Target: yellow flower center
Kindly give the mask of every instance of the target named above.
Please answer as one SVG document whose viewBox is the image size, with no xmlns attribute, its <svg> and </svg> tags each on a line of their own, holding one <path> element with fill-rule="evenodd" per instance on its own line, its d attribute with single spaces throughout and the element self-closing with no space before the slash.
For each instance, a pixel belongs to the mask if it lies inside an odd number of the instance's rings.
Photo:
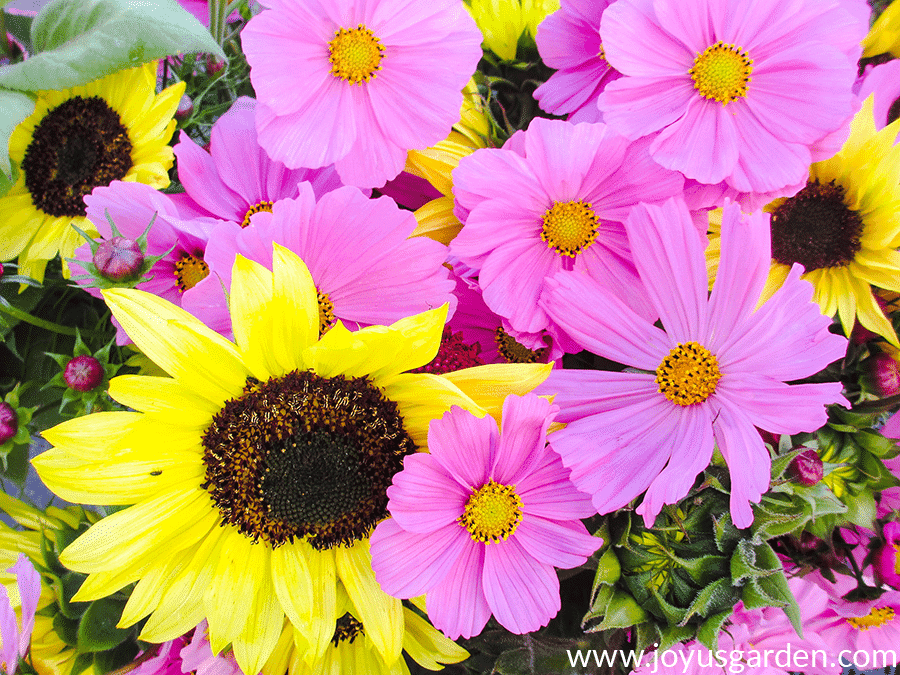
<svg viewBox="0 0 900 675">
<path fill-rule="evenodd" d="M 604 48 L 601 43 L 597 55 L 600 59 L 606 60 L 606 57 Z"/>
<path fill-rule="evenodd" d="M 733 44 L 727 44 L 719 41 L 709 47 L 695 58 L 694 65 L 689 71 L 695 86 L 702 96 L 726 104 L 746 96 L 751 77 L 753 61 L 745 50 Z"/>
<path fill-rule="evenodd" d="M 560 255 L 574 257 L 584 249 L 590 246 L 596 238 L 599 223 L 590 203 L 586 203 L 582 201 L 571 201 L 567 202 L 555 202 L 553 206 L 544 213 L 541 239 L 547 243 L 548 247 L 557 251 Z"/>
<path fill-rule="evenodd" d="M 900 575 L 900 545 L 894 543 L 893 546 L 895 550 L 894 570 L 896 574 Z"/>
<path fill-rule="evenodd" d="M 336 321 L 334 313 L 334 305 L 330 300 L 329 295 L 317 289 L 317 298 L 320 324 L 319 329 L 319 338 L 326 333 L 335 325 Z"/>
<path fill-rule="evenodd" d="M 665 357 L 656 371 L 656 382 L 659 386 L 659 390 L 672 402 L 682 406 L 703 402 L 715 391 L 717 383 L 721 376 L 715 356 L 706 348 L 695 342 L 688 342 L 677 346 Z"/>
<path fill-rule="evenodd" d="M 467 502 L 464 513 L 457 521 L 469 531 L 473 540 L 489 544 L 505 540 L 514 533 L 522 517 L 522 501 L 515 491 L 515 485 L 503 485 L 491 480 L 472 493 Z"/>
<path fill-rule="evenodd" d="M 889 607 L 876 607 L 870 610 L 869 614 L 861 617 L 850 618 L 846 619 L 847 623 L 859 630 L 867 630 L 873 627 L 877 627 L 894 620 L 895 613 L 893 609 Z"/>
<path fill-rule="evenodd" d="M 383 56 L 384 48 L 379 39 L 365 26 L 360 23 L 356 29 L 347 29 L 341 28 L 335 32 L 335 36 L 328 44 L 330 54 L 329 59 L 332 65 L 331 74 L 335 77 L 346 80 L 352 84 L 360 84 L 364 81 L 368 81 L 376 76 L 376 71 L 381 69 L 381 60 Z"/>
<path fill-rule="evenodd" d="M 243 228 L 249 227 L 251 220 L 251 216 L 257 213 L 265 211 L 271 213 L 272 211 L 272 201 L 261 201 L 248 209 L 240 225 Z"/>
<path fill-rule="evenodd" d="M 543 360 L 547 352 L 547 348 L 542 348 L 536 351 L 530 349 L 523 345 L 505 331 L 501 326 L 496 329 L 495 334 L 495 338 L 498 348 L 498 353 L 509 363 L 536 363 Z"/>
<path fill-rule="evenodd" d="M 176 282 L 181 292 L 188 290 L 196 286 L 198 283 L 209 275 L 209 268 L 202 257 L 184 253 L 175 264 L 175 270 Z"/>
</svg>

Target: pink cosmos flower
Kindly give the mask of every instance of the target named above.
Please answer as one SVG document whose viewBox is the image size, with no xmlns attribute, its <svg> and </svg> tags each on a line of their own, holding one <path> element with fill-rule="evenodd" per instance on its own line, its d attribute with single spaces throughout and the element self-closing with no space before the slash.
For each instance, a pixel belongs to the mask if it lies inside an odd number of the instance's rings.
<svg viewBox="0 0 900 675">
<path fill-rule="evenodd" d="M 611 4 L 612 0 L 562 0 L 560 9 L 549 16 L 539 25 L 536 36 L 536 42 L 542 59 L 546 65 L 557 70 L 546 82 L 535 90 L 534 96 L 543 110 L 558 115 L 569 114 L 568 122 L 595 122 L 603 120 L 597 105 L 597 97 L 607 83 L 619 78 L 620 74 L 606 62 L 599 31 L 602 12 Z"/>
<path fill-rule="evenodd" d="M 132 675 L 182 675 L 182 673 L 194 673 L 198 675 L 243 675 L 231 650 L 214 656 L 209 643 L 207 621 L 203 620 L 191 633 L 161 644 L 155 657 L 143 662 L 132 671 Z"/>
<path fill-rule="evenodd" d="M 184 219 L 185 214 L 169 196 L 141 183 L 114 181 L 109 186 L 99 187 L 85 197 L 86 215 L 104 239 L 112 238 L 112 230 L 107 219 L 107 213 L 121 234 L 130 240 L 137 240 L 151 221 L 154 221 L 147 236 L 147 256 L 164 255 L 150 269 L 151 280 L 137 284 L 136 288 L 152 293 L 181 306 L 183 298 L 208 274 L 208 266 L 204 259 L 206 245 L 212 231 L 224 222 L 208 217 Z M 91 261 L 91 251 L 86 242 L 74 252 L 77 260 Z M 116 338 L 117 344 L 127 344 L 130 340 L 113 316 L 112 321 L 117 329 Z M 71 262 L 72 276 L 83 274 L 85 269 L 76 262 Z M 96 297 L 101 298 L 98 288 L 87 288 L 88 292 Z M 86 282 L 76 279 L 80 285 Z"/>
<path fill-rule="evenodd" d="M 859 86 L 859 99 L 864 100 L 874 92 L 874 116 L 877 129 L 882 129 L 888 124 L 900 117 L 900 60 L 896 59 L 876 66 L 867 66 Z"/>
<path fill-rule="evenodd" d="M 343 183 L 364 187 L 379 187 L 402 171 L 408 150 L 428 147 L 445 138 L 459 117 L 463 89 L 482 55 L 480 31 L 459 0 L 434 0 L 412 3 L 407 0 L 268 0 L 270 9 L 253 18 L 242 32 L 242 44 L 251 68 L 251 81 L 262 105 L 257 120 L 260 143 L 272 157 L 291 167 L 319 167 L 334 163 Z"/>
<path fill-rule="evenodd" d="M 882 531 L 883 540 L 876 552 L 873 561 L 873 571 L 879 583 L 890 585 L 896 589 L 900 589 L 900 549 L 900 523 L 894 522 L 889 522 L 884 524 Z"/>
<path fill-rule="evenodd" d="M 272 203 L 280 199 L 297 197 L 299 182 L 310 181 L 317 197 L 342 185 L 333 167 L 329 166 L 321 169 L 289 169 L 282 163 L 271 159 L 258 143 L 255 125 L 257 103 L 253 98 L 241 97 L 213 125 L 210 141 L 210 151 L 206 152 L 182 130 L 179 143 L 174 147 L 180 180 L 186 192 L 170 196 L 181 212 L 195 217 L 206 216 L 232 221 L 247 226 L 251 215 L 261 210 L 269 210 Z"/>
<path fill-rule="evenodd" d="M 778 0 L 695 0 L 674 3 L 658 0 L 618 0 L 604 12 L 600 26 L 608 62 L 625 76 L 606 86 L 598 101 L 605 121 L 628 138 L 652 137 L 650 152 L 655 161 L 702 183 L 725 183 L 739 192 L 768 192 L 799 184 L 805 177 L 812 159 L 810 148 L 841 128 L 853 113 L 854 98 L 851 91 L 856 72 L 856 59 L 852 57 L 868 27 L 857 10 L 859 3 L 837 0 L 799 0 L 788 7 Z"/>
<path fill-rule="evenodd" d="M 339 319 L 351 330 L 370 325 L 388 325 L 402 318 L 450 303 L 452 310 L 456 303 L 452 295 L 454 284 L 443 264 L 447 251 L 444 245 L 425 237 L 407 238 L 418 225 L 412 213 L 401 209 L 389 198 L 368 199 L 359 189 L 346 186 L 325 194 L 317 201 L 311 184 L 301 183 L 296 199 L 283 199 L 274 203 L 271 212 L 261 212 L 253 216 L 249 227 L 243 228 L 232 222 L 223 223 L 207 247 L 205 257 L 210 269 L 209 277 L 200 282 L 191 296 L 184 298 L 184 307 L 221 334 L 230 335 L 231 327 L 225 292 L 231 285 L 231 271 L 237 253 L 271 268 L 273 241 L 300 255 L 308 267 L 319 293 L 320 330 L 323 334 Z"/>
<path fill-rule="evenodd" d="M 15 575 L 18 594 L 18 601 L 16 605 L 20 607 L 21 625 L 19 625 L 13 605 L 5 587 L 0 584 L 0 669 L 7 675 L 14 675 L 18 667 L 20 659 L 27 653 L 31 639 L 41 588 L 40 576 L 29 559 L 20 553 L 16 563 L 5 571 Z"/>
<path fill-rule="evenodd" d="M 593 495 L 594 505 L 601 514 L 620 508 L 646 491 L 639 509 L 649 527 L 664 504 L 676 502 L 687 494 L 699 472 L 708 465 L 716 444 L 731 470 L 731 517 L 738 528 L 748 527 L 754 519 L 749 502 L 758 502 L 770 481 L 770 456 L 756 427 L 778 434 L 817 430 L 827 421 L 825 404 L 846 403 L 839 383 L 787 385 L 788 381 L 806 378 L 846 353 L 847 339 L 827 332 L 830 322 L 811 301 L 812 285 L 799 279 L 803 267 L 795 264 L 782 288 L 756 310 L 770 263 L 770 234 L 767 213 L 742 217 L 737 204 L 726 204 L 722 227 L 722 254 L 715 285 L 709 298 L 703 243 L 682 201 L 673 199 L 660 206 L 639 204 L 625 222 L 639 276 L 665 330 L 659 329 L 587 276 L 563 271 L 550 280 L 540 304 L 565 331 L 591 352 L 645 372 L 554 371 L 539 391 L 557 394 L 555 401 L 561 406 L 560 420 L 569 424 L 551 439 L 578 488 Z"/>
<path fill-rule="evenodd" d="M 465 226 L 450 245 L 451 256 L 477 277 L 486 305 L 506 320 L 513 329 L 526 334 L 547 330 L 557 339 L 565 339 L 556 323 L 538 303 L 546 278 L 561 270 L 574 270 L 608 287 L 648 320 L 656 318 L 637 277 L 623 223 L 629 209 L 640 201 L 661 201 L 682 192 L 683 178 L 654 164 L 647 153 L 645 142 L 630 143 L 603 124 L 576 124 L 535 118 L 525 133 L 514 135 L 503 149 L 481 149 L 463 159 L 453 173 L 455 211 Z"/>
<path fill-rule="evenodd" d="M 546 433 L 558 410 L 545 399 L 529 394 L 523 397 L 509 396 L 504 400 L 501 430 L 491 416 L 479 418 L 457 407 L 429 425 L 429 452 L 406 456 L 403 470 L 395 475 L 388 493 L 391 518 L 381 522 L 371 537 L 372 567 L 384 591 L 401 599 L 427 594 L 427 612 L 434 625 L 451 638 L 477 636 L 493 613 L 498 622 L 514 633 L 527 633 L 545 625 L 560 610 L 559 581 L 554 568 L 571 568 L 583 563 L 603 542 L 589 534 L 578 519 L 592 514 L 589 497 L 575 490 L 559 458 L 546 444 Z"/>
</svg>

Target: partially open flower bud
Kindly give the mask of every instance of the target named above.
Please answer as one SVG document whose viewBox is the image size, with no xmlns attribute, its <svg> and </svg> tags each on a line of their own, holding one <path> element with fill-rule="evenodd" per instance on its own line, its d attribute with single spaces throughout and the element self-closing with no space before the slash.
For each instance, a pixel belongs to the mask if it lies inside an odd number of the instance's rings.
<svg viewBox="0 0 900 675">
<path fill-rule="evenodd" d="M 64 370 L 64 380 L 69 387 L 80 392 L 89 392 L 99 385 L 103 379 L 104 375 L 104 370 L 100 362 L 92 356 L 85 355 L 75 357 L 68 362 Z"/>
<path fill-rule="evenodd" d="M 18 416 L 15 410 L 9 403 L 4 402 L 0 402 L 0 444 L 3 444 L 16 435 L 18 430 Z"/>
<path fill-rule="evenodd" d="M 192 115 L 194 109 L 192 99 L 186 94 L 182 96 L 175 113 L 175 119 L 179 121 L 183 121 Z"/>
<path fill-rule="evenodd" d="M 824 474 L 822 461 L 814 449 L 807 448 L 793 459 L 786 470 L 786 474 L 790 479 L 808 487 L 815 485 L 822 480 Z"/>
<path fill-rule="evenodd" d="M 208 75 L 212 76 L 216 75 L 224 69 L 226 65 L 226 62 L 218 57 L 210 54 L 206 59 L 206 71 Z"/>
<path fill-rule="evenodd" d="M 144 260 L 144 256 L 136 241 L 120 236 L 115 236 L 101 242 L 93 256 L 93 262 L 99 272 L 105 277 L 113 281 L 123 281 L 132 278 L 140 273 Z"/>
<path fill-rule="evenodd" d="M 888 354 L 882 353 L 878 353 L 871 358 L 868 363 L 869 376 L 872 387 L 875 393 L 882 397 L 892 396 L 900 393 L 900 369 L 896 360 Z"/>
<path fill-rule="evenodd" d="M 900 560 L 897 559 L 900 552 L 900 523 L 894 522 L 889 522 L 884 525 L 882 532 L 885 540 L 877 551 L 873 561 L 873 570 L 877 580 L 881 583 L 889 585 L 895 588 L 900 588 Z"/>
</svg>

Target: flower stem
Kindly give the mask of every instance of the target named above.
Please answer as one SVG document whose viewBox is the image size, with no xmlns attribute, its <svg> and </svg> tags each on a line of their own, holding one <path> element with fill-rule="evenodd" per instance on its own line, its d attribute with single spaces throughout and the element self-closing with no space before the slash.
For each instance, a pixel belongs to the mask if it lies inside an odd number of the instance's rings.
<svg viewBox="0 0 900 675">
<path fill-rule="evenodd" d="M 227 19 L 228 0 L 208 0 L 209 15 L 210 23 L 209 30 L 218 45 L 223 46 L 225 38 L 225 31 Z"/>
<path fill-rule="evenodd" d="M 66 326 L 38 318 L 9 304 L 5 299 L 0 298 L 0 311 L 14 318 L 38 327 L 60 334 L 74 336 L 76 335 L 76 329 Z"/>
</svg>

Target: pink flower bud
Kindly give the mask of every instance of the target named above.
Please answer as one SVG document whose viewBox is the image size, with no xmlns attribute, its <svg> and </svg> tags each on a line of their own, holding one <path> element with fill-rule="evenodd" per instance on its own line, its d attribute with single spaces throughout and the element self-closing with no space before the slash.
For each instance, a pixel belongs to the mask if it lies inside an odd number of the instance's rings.
<svg viewBox="0 0 900 675">
<path fill-rule="evenodd" d="M 793 459 L 786 470 L 786 475 L 792 480 L 808 487 L 815 485 L 822 480 L 824 474 L 822 461 L 814 449 L 807 448 Z"/>
<path fill-rule="evenodd" d="M 881 583 L 900 589 L 900 561 L 898 561 L 898 552 L 900 552 L 900 523 L 894 522 L 889 522 L 884 525 L 882 533 L 885 540 L 877 551 L 873 561 L 873 569 L 877 580 Z"/>
<path fill-rule="evenodd" d="M 878 353 L 869 360 L 868 368 L 872 386 L 875 392 L 880 396 L 885 397 L 894 395 L 900 393 L 900 368 L 895 360 L 890 355 L 883 353 Z"/>
<path fill-rule="evenodd" d="M 208 75 L 215 76 L 225 68 L 226 62 L 218 57 L 209 54 L 206 59 L 206 70 Z"/>
<path fill-rule="evenodd" d="M 85 355 L 75 357 L 68 362 L 64 371 L 64 380 L 69 387 L 80 392 L 89 392 L 100 384 L 103 379 L 104 373 L 103 367 L 97 359 L 92 356 Z"/>
<path fill-rule="evenodd" d="M 11 405 L 5 402 L 0 402 L 0 444 L 4 443 L 15 436 L 18 430 L 18 415 Z"/>
<path fill-rule="evenodd" d="M 188 118 L 192 114 L 194 109 L 192 99 L 186 94 L 182 96 L 174 115 L 177 121 L 182 121 Z"/>
<path fill-rule="evenodd" d="M 144 256 L 139 246 L 133 240 L 119 236 L 101 241 L 93 257 L 93 262 L 100 274 L 113 281 L 121 281 L 130 279 L 138 275 L 144 262 Z"/>
</svg>

